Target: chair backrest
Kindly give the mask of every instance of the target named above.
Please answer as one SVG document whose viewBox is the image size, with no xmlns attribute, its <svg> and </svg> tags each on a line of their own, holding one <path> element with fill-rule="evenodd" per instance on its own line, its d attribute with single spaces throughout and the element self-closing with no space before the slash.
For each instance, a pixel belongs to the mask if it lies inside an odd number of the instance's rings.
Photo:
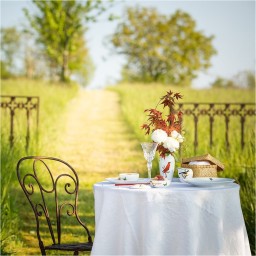
<svg viewBox="0 0 256 256">
<path fill-rule="evenodd" d="M 19 182 L 33 210 L 36 221 L 36 230 L 39 243 L 43 243 L 40 234 L 40 227 L 43 226 L 43 228 L 48 227 L 53 244 L 61 244 L 62 224 L 63 221 L 72 216 L 87 232 L 88 242 L 93 242 L 88 229 L 78 216 L 77 211 L 79 180 L 76 172 L 69 164 L 59 159 L 51 157 L 31 156 L 26 156 L 28 157 L 21 158 L 17 164 L 17 174 Z M 64 201 L 61 196 L 65 196 Z"/>
</svg>

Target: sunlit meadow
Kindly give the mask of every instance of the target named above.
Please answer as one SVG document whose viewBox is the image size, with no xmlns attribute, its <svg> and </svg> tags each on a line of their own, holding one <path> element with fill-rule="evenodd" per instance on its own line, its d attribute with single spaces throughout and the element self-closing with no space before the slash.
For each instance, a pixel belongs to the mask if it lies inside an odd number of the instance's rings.
<svg viewBox="0 0 256 256">
<path fill-rule="evenodd" d="M 6 115 L 2 110 L 1 130 L 2 148 L 1 153 L 2 185 L 1 189 L 2 219 L 1 225 L 2 231 L 2 253 L 17 254 L 35 255 L 39 253 L 37 240 L 33 231 L 33 223 L 32 215 L 24 195 L 18 185 L 15 168 L 19 158 L 25 155 L 41 154 L 54 156 L 61 147 L 59 137 L 65 134 L 61 123 L 65 118 L 68 103 L 80 93 L 75 85 L 70 87 L 58 85 L 53 85 L 41 82 L 25 81 L 10 81 L 2 83 L 2 95 L 21 95 L 40 96 L 40 110 L 39 141 L 36 141 L 36 136 L 32 137 L 31 144 L 27 153 L 25 149 L 25 142 L 23 138 L 25 133 L 24 116 L 15 116 L 16 127 L 15 134 L 15 147 L 10 151 L 8 141 L 9 124 Z M 245 147 L 243 151 L 240 146 L 240 120 L 235 118 L 231 120 L 229 137 L 231 146 L 228 152 L 225 147 L 224 124 L 223 118 L 216 118 L 214 125 L 214 146 L 209 148 L 209 126 L 207 117 L 199 120 L 199 143 L 197 155 L 209 153 L 225 164 L 225 171 L 218 175 L 222 177 L 231 177 L 241 184 L 240 192 L 243 211 L 250 240 L 252 252 L 255 251 L 254 239 L 255 193 L 254 179 L 255 163 L 255 143 L 254 116 L 246 119 L 245 132 Z M 254 102 L 254 92 L 249 90 L 235 89 L 225 89 L 195 90 L 188 88 L 171 87 L 158 85 L 128 84 L 123 84 L 118 86 L 109 87 L 108 90 L 116 92 L 119 98 L 119 105 L 121 109 L 123 123 L 127 128 L 129 134 L 137 139 L 138 145 L 140 141 L 150 141 L 150 137 L 139 127 L 148 120 L 143 110 L 156 107 L 160 98 L 170 89 L 183 95 L 181 102 L 240 102 Z M 105 173 L 101 172 L 94 175 L 85 172 L 81 177 L 80 194 L 82 194 L 79 211 L 83 213 L 81 217 L 85 220 L 93 236 L 95 230 L 94 223 L 93 194 L 92 187 L 96 180 L 105 180 Z M 181 157 L 194 156 L 193 139 L 194 131 L 192 118 L 184 118 L 183 130 L 185 138 L 180 155 L 176 155 L 176 166 L 180 165 Z M 157 156 L 154 161 L 153 176 L 158 173 Z M 115 160 L 109 157 L 109 165 L 114 165 Z M 142 152 L 139 146 L 132 150 Z M 138 161 L 135 156 L 129 161 Z M 113 144 L 118 143 L 113 137 Z M 101 123 L 103 127 L 109 123 Z M 86 175 L 90 177 L 84 181 Z"/>
</svg>

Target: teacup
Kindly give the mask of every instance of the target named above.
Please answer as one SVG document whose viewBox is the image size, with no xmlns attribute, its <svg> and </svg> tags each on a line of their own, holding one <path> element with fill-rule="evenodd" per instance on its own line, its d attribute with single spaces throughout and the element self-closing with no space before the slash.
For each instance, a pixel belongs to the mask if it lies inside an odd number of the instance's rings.
<svg viewBox="0 0 256 256">
<path fill-rule="evenodd" d="M 167 179 L 163 180 L 159 180 L 151 179 L 150 182 L 150 186 L 154 188 L 159 188 L 168 187 L 170 184 L 171 183 L 170 180 Z"/>
<path fill-rule="evenodd" d="M 120 173 L 119 175 L 119 179 L 121 180 L 134 181 L 138 180 L 139 178 L 139 173 Z"/>
<path fill-rule="evenodd" d="M 193 178 L 193 170 L 189 168 L 185 168 L 179 167 L 178 170 L 178 175 L 181 182 L 185 182 L 183 181 L 187 179 Z"/>
</svg>

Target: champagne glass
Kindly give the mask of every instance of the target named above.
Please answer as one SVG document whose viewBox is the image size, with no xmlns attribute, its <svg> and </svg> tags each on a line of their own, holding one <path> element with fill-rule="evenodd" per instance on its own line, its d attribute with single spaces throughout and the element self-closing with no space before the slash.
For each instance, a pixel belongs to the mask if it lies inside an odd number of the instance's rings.
<svg viewBox="0 0 256 256">
<path fill-rule="evenodd" d="M 147 161 L 148 174 L 148 178 L 152 179 L 151 178 L 152 162 L 155 156 L 156 148 L 157 150 L 158 143 L 152 142 L 142 142 L 141 145 L 143 150 L 144 156 L 144 157 Z"/>
</svg>

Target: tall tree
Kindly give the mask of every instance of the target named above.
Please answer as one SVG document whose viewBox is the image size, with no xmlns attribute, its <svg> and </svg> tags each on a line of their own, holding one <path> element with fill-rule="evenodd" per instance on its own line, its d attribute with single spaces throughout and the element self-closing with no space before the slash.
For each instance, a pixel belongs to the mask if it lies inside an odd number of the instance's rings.
<svg viewBox="0 0 256 256">
<path fill-rule="evenodd" d="M 45 60 L 44 55 L 39 47 L 37 47 L 35 40 L 35 36 L 33 32 L 27 27 L 23 27 L 21 35 L 21 54 L 23 65 L 23 74 L 24 74 L 26 78 L 32 79 L 39 78 L 43 78 L 47 77 L 47 68 Z"/>
<path fill-rule="evenodd" d="M 116 31 L 111 37 L 111 41 L 118 53 L 123 54 L 127 57 L 127 62 L 123 71 L 124 76 L 134 80 L 149 81 L 158 81 L 168 83 L 180 84 L 189 83 L 195 77 L 198 70 L 210 67 L 210 59 L 216 52 L 212 44 L 213 36 L 206 36 L 201 32 L 196 29 L 196 23 L 188 13 L 178 10 L 173 15 L 169 16 L 159 14 L 155 9 L 141 8 L 137 7 L 127 9 L 125 14 L 124 21 L 119 24 Z"/>
<path fill-rule="evenodd" d="M 18 70 L 15 70 L 15 55 L 16 57 L 19 50 L 20 44 L 20 32 L 14 27 L 7 27 L 5 28 L 1 28 L 1 77 L 3 78 L 7 78 L 14 75 L 13 74 Z"/>
<path fill-rule="evenodd" d="M 95 21 L 97 16 L 101 13 L 105 11 L 104 3 L 99 0 L 95 1 L 91 0 L 84 1 L 68 0 L 70 1 L 61 0 L 47 1 L 33 0 L 33 2 L 38 8 L 39 13 L 32 15 L 25 8 L 25 13 L 29 20 L 32 27 L 37 31 L 38 37 L 38 42 L 43 46 L 43 50 L 49 62 L 52 71 L 54 71 L 58 75 L 61 81 L 68 81 L 73 71 L 76 72 L 84 68 L 85 59 L 89 58 L 88 51 L 85 40 L 83 36 L 86 29 L 84 22 Z M 82 73 L 87 73 L 83 71 Z"/>
</svg>

